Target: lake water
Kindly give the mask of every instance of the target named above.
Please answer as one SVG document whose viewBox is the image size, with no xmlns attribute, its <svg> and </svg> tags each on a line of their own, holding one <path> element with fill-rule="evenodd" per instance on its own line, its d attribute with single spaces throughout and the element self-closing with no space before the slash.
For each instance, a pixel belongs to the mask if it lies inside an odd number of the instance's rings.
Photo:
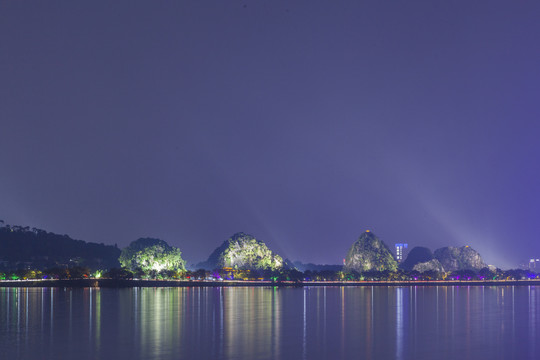
<svg viewBox="0 0 540 360">
<path fill-rule="evenodd" d="M 96 288 L 0 288 L 0 358 L 9 359 L 262 359 L 540 359 L 540 287 L 529 286 L 467 287 L 366 287 L 317 287 L 295 288 L 260 287 L 184 288 L 127 288 L 122 289 Z"/>
</svg>

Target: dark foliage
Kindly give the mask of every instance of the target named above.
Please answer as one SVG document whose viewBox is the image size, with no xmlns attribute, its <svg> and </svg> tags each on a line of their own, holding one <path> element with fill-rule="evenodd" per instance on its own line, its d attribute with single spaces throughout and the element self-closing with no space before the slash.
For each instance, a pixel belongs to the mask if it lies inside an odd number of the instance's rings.
<svg viewBox="0 0 540 360">
<path fill-rule="evenodd" d="M 121 252 L 117 247 L 108 245 L 87 242 L 73 239 L 66 235 L 59 235 L 42 230 L 8 225 L 0 228 L 0 269 L 10 270 L 20 268 L 44 269 L 55 267 L 71 267 L 82 266 L 93 269 L 119 267 L 118 258 Z"/>
<path fill-rule="evenodd" d="M 128 270 L 121 268 L 111 268 L 105 275 L 104 273 L 104 277 L 112 279 L 133 279 L 133 273 Z"/>
</svg>

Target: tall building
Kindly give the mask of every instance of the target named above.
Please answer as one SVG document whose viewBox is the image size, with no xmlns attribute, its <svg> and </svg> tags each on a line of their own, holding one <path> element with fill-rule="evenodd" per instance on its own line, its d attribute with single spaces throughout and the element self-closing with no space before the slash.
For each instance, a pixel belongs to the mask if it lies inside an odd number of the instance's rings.
<svg viewBox="0 0 540 360">
<path fill-rule="evenodd" d="M 404 249 L 406 249 L 408 248 L 408 244 L 404 243 L 397 243 L 399 244 L 395 244 L 396 254 L 396 258 L 398 263 L 401 263 L 404 259 Z"/>
<path fill-rule="evenodd" d="M 535 270 L 540 269 L 540 259 L 531 258 L 529 262 L 529 270 Z"/>
</svg>

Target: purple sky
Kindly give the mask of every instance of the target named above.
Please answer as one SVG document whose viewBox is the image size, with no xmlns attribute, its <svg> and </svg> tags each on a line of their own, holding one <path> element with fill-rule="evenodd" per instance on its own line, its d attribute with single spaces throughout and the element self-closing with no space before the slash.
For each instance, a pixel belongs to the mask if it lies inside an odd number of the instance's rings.
<svg viewBox="0 0 540 360">
<path fill-rule="evenodd" d="M 389 245 L 399 242 L 431 247 L 471 245 L 491 264 L 508 268 L 540 254 L 540 2 L 536 1 L 231 1 L 129 1 L 0 1 L 0 218 L 11 224 L 34 226 L 84 240 L 124 246 L 142 236 L 158 237 L 181 248 L 188 262 L 201 261 L 234 232 L 249 232 L 289 259 L 321 263 L 340 263 L 352 243 L 368 228 Z"/>
</svg>

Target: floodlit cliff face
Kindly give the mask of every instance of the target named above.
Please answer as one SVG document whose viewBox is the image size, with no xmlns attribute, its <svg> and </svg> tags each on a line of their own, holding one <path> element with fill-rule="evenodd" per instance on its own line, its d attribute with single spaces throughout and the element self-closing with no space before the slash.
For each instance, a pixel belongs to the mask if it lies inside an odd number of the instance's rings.
<svg viewBox="0 0 540 360">
<path fill-rule="evenodd" d="M 205 268 L 220 268 L 229 267 L 237 269 L 250 269 L 248 270 L 264 269 L 275 270 L 283 268 L 284 264 L 282 257 L 274 253 L 267 247 L 265 243 L 256 239 L 251 235 L 243 233 L 237 233 L 227 240 L 211 254 L 207 262 L 203 263 Z"/>
<path fill-rule="evenodd" d="M 414 265 L 413 270 L 422 273 L 428 271 L 444 272 L 445 270 L 441 263 L 436 259 L 431 259 L 431 260 L 424 262 L 418 263 Z"/>
<path fill-rule="evenodd" d="M 345 270 L 348 271 L 354 270 L 360 272 L 373 270 L 382 271 L 386 270 L 393 271 L 397 270 L 397 263 L 389 249 L 386 245 L 371 232 L 365 231 L 351 247 L 347 254 L 345 261 Z"/>
<path fill-rule="evenodd" d="M 477 251 L 468 246 L 461 247 L 446 247 L 438 249 L 434 252 L 434 256 L 442 265 L 446 271 L 467 270 L 479 270 L 487 266 Z"/>
</svg>

